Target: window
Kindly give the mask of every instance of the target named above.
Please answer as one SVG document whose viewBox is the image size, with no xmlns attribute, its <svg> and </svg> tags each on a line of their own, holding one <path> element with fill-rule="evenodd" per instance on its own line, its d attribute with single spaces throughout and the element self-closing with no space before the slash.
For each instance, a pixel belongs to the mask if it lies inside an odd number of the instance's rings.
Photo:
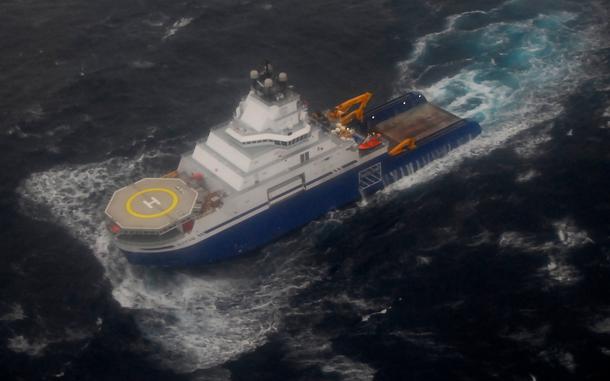
<svg viewBox="0 0 610 381">
<path fill-rule="evenodd" d="M 269 139 L 265 139 L 252 141 L 242 142 L 241 144 L 243 145 L 273 143 L 274 145 L 287 147 L 298 143 L 309 138 L 311 134 L 306 134 L 293 139 L 289 141 L 282 141 Z"/>
<path fill-rule="evenodd" d="M 305 152 L 300 155 L 300 162 L 303 163 L 309 160 L 309 152 Z"/>
</svg>

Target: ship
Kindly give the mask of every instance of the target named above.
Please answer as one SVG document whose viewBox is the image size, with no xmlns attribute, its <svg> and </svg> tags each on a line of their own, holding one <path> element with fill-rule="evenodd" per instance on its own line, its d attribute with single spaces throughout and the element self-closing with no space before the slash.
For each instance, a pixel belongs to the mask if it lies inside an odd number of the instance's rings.
<svg viewBox="0 0 610 381">
<path fill-rule="evenodd" d="M 475 138 L 482 130 L 476 121 L 461 118 L 427 101 L 421 92 L 411 91 L 367 110 L 372 94 L 366 92 L 322 112 L 312 112 L 289 82 L 286 72 L 277 73 L 268 61 L 263 66 L 250 72 L 250 91 L 239 103 L 231 119 L 209 129 L 209 135 L 196 142 L 193 150 L 182 155 L 177 169 L 161 177 L 141 179 L 114 192 L 105 210 L 107 225 L 114 243 L 132 264 L 168 267 L 200 265 L 226 260 L 254 251 L 332 211 L 367 197 Z"/>
</svg>

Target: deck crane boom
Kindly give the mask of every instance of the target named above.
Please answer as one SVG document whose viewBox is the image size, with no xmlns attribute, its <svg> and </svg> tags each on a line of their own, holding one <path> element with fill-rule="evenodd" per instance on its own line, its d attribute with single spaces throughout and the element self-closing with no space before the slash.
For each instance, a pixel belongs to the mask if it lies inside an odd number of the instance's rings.
<svg viewBox="0 0 610 381">
<path fill-rule="evenodd" d="M 356 119 L 362 122 L 364 118 L 364 111 L 373 94 L 369 92 L 367 92 L 347 100 L 336 106 L 333 109 L 328 111 L 326 115 L 328 119 L 334 122 L 337 122 L 344 126 L 348 125 L 352 121 Z M 355 109 L 349 112 L 355 105 L 360 105 Z"/>
</svg>

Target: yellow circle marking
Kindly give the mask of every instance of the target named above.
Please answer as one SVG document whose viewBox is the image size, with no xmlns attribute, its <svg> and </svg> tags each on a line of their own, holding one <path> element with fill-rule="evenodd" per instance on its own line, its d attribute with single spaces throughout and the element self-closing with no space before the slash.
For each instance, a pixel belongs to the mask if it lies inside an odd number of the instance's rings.
<svg viewBox="0 0 610 381">
<path fill-rule="evenodd" d="M 171 212 L 177 205 L 179 200 L 178 195 L 174 192 L 168 189 L 162 188 L 148 188 L 141 191 L 139 191 L 130 196 L 125 205 L 127 212 L 132 215 L 136 217 L 143 218 L 157 218 L 165 215 Z M 133 209 L 132 204 L 135 198 L 139 196 L 151 192 L 161 192 L 169 194 L 172 199 L 170 206 L 160 212 L 153 214 L 144 214 L 137 212 Z"/>
</svg>

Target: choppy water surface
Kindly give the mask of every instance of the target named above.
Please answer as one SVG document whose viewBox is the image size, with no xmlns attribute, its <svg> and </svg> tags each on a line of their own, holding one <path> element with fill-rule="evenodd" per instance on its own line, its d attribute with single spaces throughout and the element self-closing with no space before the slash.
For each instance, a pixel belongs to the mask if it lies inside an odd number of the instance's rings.
<svg viewBox="0 0 610 381">
<path fill-rule="evenodd" d="M 33 1 L 1 4 L 0 32 L 16 36 L 0 44 L 4 106 L 0 106 L 2 175 L 3 266 L 0 317 L 4 379 L 381 379 L 600 379 L 610 371 L 609 214 L 610 157 L 606 148 L 610 131 L 608 9 L 605 3 L 500 1 L 450 5 L 443 2 L 384 3 L 210 2 L 181 3 L 144 1 L 132 6 L 107 0 L 95 5 L 77 1 L 65 6 Z M 249 257 L 227 264 L 185 271 L 146 269 L 130 266 L 112 245 L 103 225 L 103 207 L 113 190 L 142 176 L 164 174 L 209 126 L 228 117 L 247 84 L 247 71 L 262 58 L 271 58 L 289 73 L 295 85 L 313 107 L 323 107 L 363 90 L 373 90 L 380 100 L 413 87 L 448 110 L 479 121 L 484 131 L 480 138 L 356 206 L 334 212 Z"/>
</svg>

